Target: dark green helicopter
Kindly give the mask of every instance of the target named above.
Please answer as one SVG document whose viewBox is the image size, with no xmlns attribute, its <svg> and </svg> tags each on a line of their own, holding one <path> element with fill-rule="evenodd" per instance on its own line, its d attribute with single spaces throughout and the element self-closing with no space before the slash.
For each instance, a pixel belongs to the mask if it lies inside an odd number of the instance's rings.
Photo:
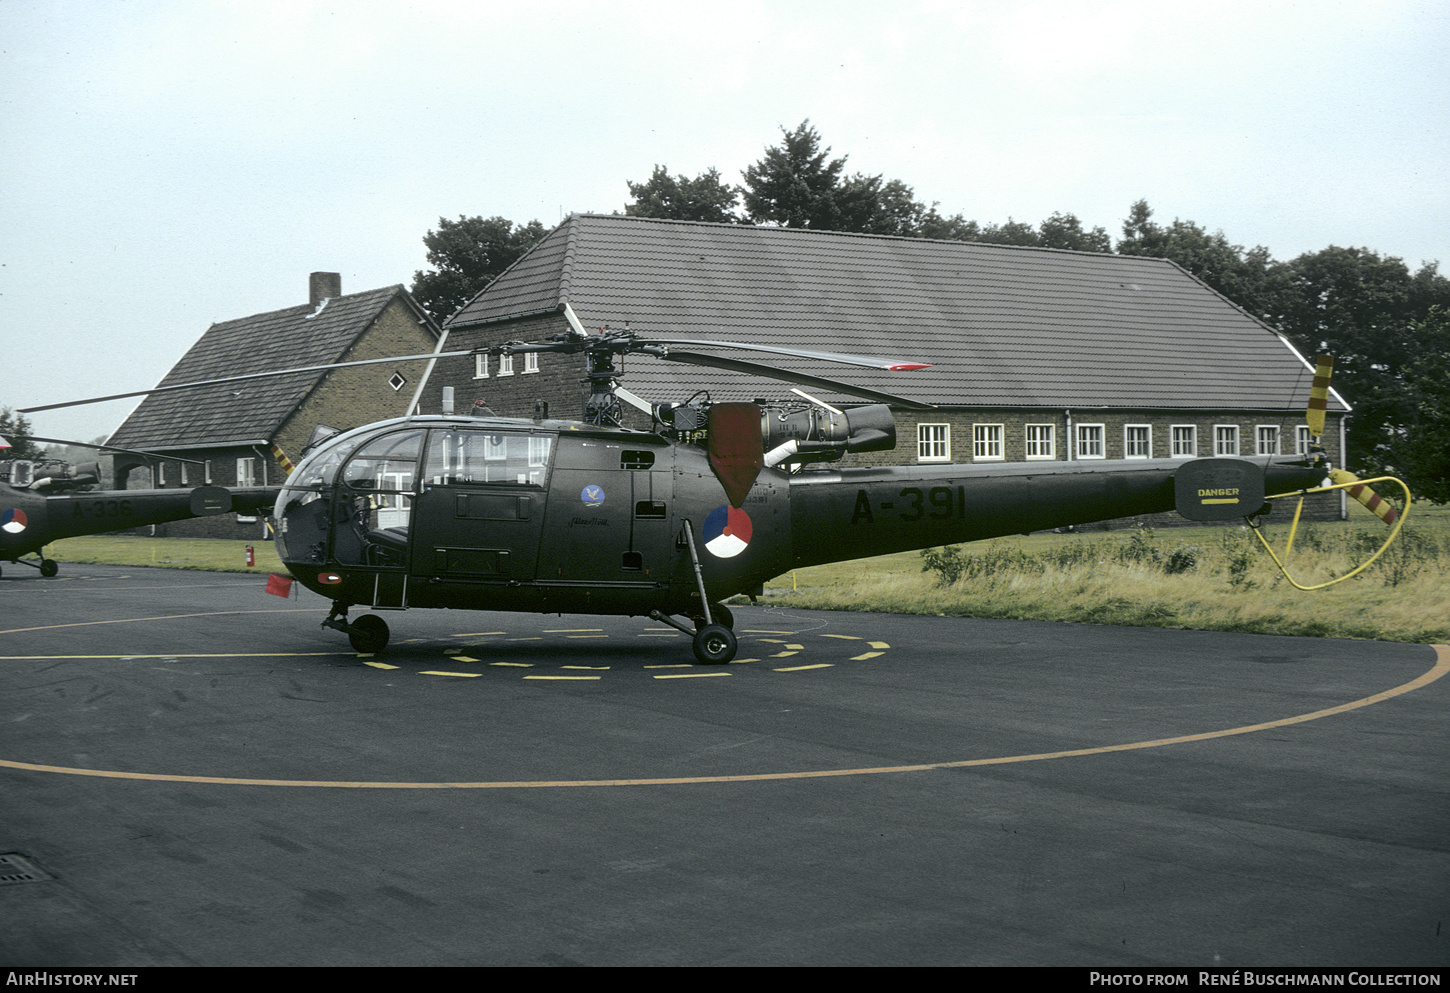
<svg viewBox="0 0 1450 993">
<path fill-rule="evenodd" d="M 821 465 L 848 453 L 890 450 L 897 436 L 889 405 L 926 410 L 919 402 L 695 350 L 744 349 L 902 372 L 925 365 L 732 342 L 642 338 L 628 332 L 575 328 L 540 342 L 514 342 L 482 349 L 492 355 L 545 352 L 585 355 L 589 389 L 584 422 L 551 419 L 542 403 L 530 419 L 496 417 L 485 406 L 466 413 L 402 417 L 339 433 L 319 428 L 278 496 L 273 517 L 279 554 L 294 579 L 333 602 L 323 625 L 346 633 L 358 652 L 378 652 L 388 644 L 389 626 L 375 613 L 348 620 L 350 609 L 433 608 L 648 616 L 693 636 L 694 655 L 702 663 L 728 663 L 738 648 L 725 598 L 757 592 L 767 579 L 804 566 L 1172 510 L 1198 521 L 1257 516 L 1273 496 L 1319 489 L 1330 469 L 1321 450 L 1304 456 L 1183 460 L 838 468 Z M 630 353 L 742 372 L 875 400 L 846 410 L 810 402 L 646 404 L 618 386 L 618 361 Z M 649 413 L 648 430 L 622 428 L 622 401 Z M 418 359 L 474 354 L 442 351 Z"/>
<path fill-rule="evenodd" d="M 0 461 L 0 560 L 35 567 L 43 578 L 56 576 L 60 565 L 44 555 L 45 546 L 58 539 L 231 512 L 255 512 L 274 503 L 278 487 L 229 489 L 212 485 L 185 489 L 105 490 L 98 488 L 101 472 L 98 462 L 85 462 L 73 466 L 56 459 L 11 459 Z M 128 450 L 55 439 L 15 435 L 11 437 L 122 452 Z M 0 439 L 0 450 L 9 445 L 7 439 Z"/>
</svg>

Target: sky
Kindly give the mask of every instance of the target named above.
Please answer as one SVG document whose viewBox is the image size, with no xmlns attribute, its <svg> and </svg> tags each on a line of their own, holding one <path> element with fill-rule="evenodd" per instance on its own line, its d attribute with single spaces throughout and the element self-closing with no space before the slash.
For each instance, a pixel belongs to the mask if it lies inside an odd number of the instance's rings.
<svg viewBox="0 0 1450 993">
<path fill-rule="evenodd" d="M 308 272 L 340 271 L 345 294 L 411 281 L 428 264 L 422 238 L 442 218 L 479 215 L 554 226 L 570 212 L 619 212 L 657 164 L 691 177 L 713 166 L 727 183 L 806 118 L 854 171 L 905 181 L 922 201 L 984 223 L 1037 222 L 1060 210 L 1118 236 L 1131 203 L 1146 198 L 1160 223 L 1182 217 L 1285 260 L 1332 245 L 1364 247 L 1418 266 L 1450 256 L 1450 6 L 1438 0 L 1359 2 L 1066 0 L 963 2 L 431 2 L 0 0 L 0 405 L 15 408 L 154 386 L 211 323 L 306 303 Z M 34 434 L 89 440 L 116 429 L 135 400 L 31 415 Z"/>
</svg>

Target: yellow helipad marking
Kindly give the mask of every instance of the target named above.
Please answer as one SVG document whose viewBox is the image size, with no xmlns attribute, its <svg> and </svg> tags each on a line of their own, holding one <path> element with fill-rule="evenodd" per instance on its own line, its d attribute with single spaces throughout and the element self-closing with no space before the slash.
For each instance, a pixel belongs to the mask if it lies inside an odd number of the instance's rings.
<svg viewBox="0 0 1450 993">
<path fill-rule="evenodd" d="M 452 655 L 452 661 L 468 663 L 477 663 L 481 661 L 480 659 L 462 655 Z"/>
<path fill-rule="evenodd" d="M 544 633 L 582 633 L 599 632 L 603 629 L 544 629 Z"/>
<path fill-rule="evenodd" d="M 394 670 L 400 667 L 385 663 L 372 661 L 368 661 L 363 664 L 376 668 L 386 670 Z"/>
<path fill-rule="evenodd" d="M 782 658 L 792 656 L 799 653 L 796 651 L 784 651 L 775 653 L 770 657 L 777 658 Z"/>
<path fill-rule="evenodd" d="M 560 667 L 564 669 L 577 670 L 609 670 L 611 666 L 595 666 L 573 665 L 561 665 Z"/>
<path fill-rule="evenodd" d="M 1450 645 L 1434 645 L 1437 661 L 1431 669 L 1409 682 L 1374 695 L 1326 709 L 1253 725 L 1177 737 L 1054 752 L 898 766 L 693 777 L 536 781 L 434 782 L 341 781 L 287 780 L 191 776 L 99 770 L 0 760 L 0 768 L 114 779 L 229 785 L 401 789 L 506 789 L 605 786 L 677 785 L 734 782 L 771 781 L 930 771 L 1049 760 L 1169 746 L 1257 732 L 1307 722 L 1370 706 L 1427 686 L 1450 672 Z"/>
<path fill-rule="evenodd" d="M 846 635 L 825 633 L 820 636 L 822 637 L 833 638 L 845 640 L 863 640 L 856 636 L 852 636 Z"/>
<path fill-rule="evenodd" d="M 599 680 L 603 677 L 597 676 L 576 676 L 538 675 L 528 675 L 523 677 L 524 679 L 537 680 Z"/>
<path fill-rule="evenodd" d="M 480 673 L 459 672 L 430 670 L 422 670 L 419 674 L 444 676 L 465 677 L 478 677 Z"/>
<path fill-rule="evenodd" d="M 681 632 L 673 631 L 644 631 L 639 634 L 640 637 L 676 637 L 680 636 Z"/>
<path fill-rule="evenodd" d="M 529 663 L 524 663 L 501 661 L 491 663 L 489 665 L 507 667 L 533 667 L 533 664 Z"/>
<path fill-rule="evenodd" d="M 524 641 L 543 640 L 542 637 L 533 636 L 531 637 L 516 637 L 508 639 L 510 641 Z"/>
<path fill-rule="evenodd" d="M 767 630 L 744 629 L 739 633 L 750 634 L 762 634 L 785 635 L 792 635 L 798 633 L 791 631 Z"/>
<path fill-rule="evenodd" d="M 880 641 L 870 641 L 869 644 L 874 649 L 886 649 L 890 648 L 890 644 Z"/>
<path fill-rule="evenodd" d="M 566 636 L 568 639 L 584 639 L 607 638 L 608 634 L 571 634 Z"/>
<path fill-rule="evenodd" d="M 506 633 L 502 631 L 493 631 L 489 632 L 484 632 L 455 634 L 451 637 L 460 638 L 480 637 L 494 635 L 502 635 Z"/>
<path fill-rule="evenodd" d="M 725 671 L 710 671 L 706 672 L 699 672 L 668 674 L 657 674 L 652 677 L 656 679 L 671 679 L 698 678 L 720 676 L 728 676 L 732 674 Z"/>
<path fill-rule="evenodd" d="M 782 672 L 789 672 L 823 668 L 834 667 L 834 664 L 826 663 L 813 664 L 791 667 L 777 668 L 773 671 Z"/>
<path fill-rule="evenodd" d="M 643 666 L 643 668 L 648 669 L 675 668 L 692 668 L 692 664 L 686 663 L 676 663 L 674 664 L 656 664 Z"/>
<path fill-rule="evenodd" d="M 863 661 L 878 657 L 883 654 L 882 652 L 874 651 L 850 658 L 853 661 Z"/>
</svg>

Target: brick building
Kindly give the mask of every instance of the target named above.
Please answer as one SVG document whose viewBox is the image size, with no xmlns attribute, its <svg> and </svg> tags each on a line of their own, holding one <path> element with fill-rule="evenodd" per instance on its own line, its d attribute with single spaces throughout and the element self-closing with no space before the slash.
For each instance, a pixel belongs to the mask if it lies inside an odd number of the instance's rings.
<svg viewBox="0 0 1450 993">
<path fill-rule="evenodd" d="M 1304 417 L 1313 370 L 1288 341 L 1169 260 L 974 243 L 584 214 L 573 215 L 445 323 L 450 352 L 566 331 L 566 302 L 586 326 L 626 327 L 646 336 L 679 336 L 801 347 L 934 363 L 924 372 L 892 373 L 738 353 L 732 355 L 936 404 L 932 412 L 896 411 L 898 442 L 895 451 L 848 457 L 846 464 L 1171 458 L 1292 453 L 1309 443 Z M 461 401 L 481 397 L 499 414 L 527 417 L 541 398 L 556 416 L 580 416 L 582 366 L 578 356 L 477 357 L 441 360 L 425 395 L 424 410 L 436 410 L 441 385 L 454 386 Z M 784 385 L 764 379 L 633 356 L 625 360 L 624 387 L 651 400 L 683 400 L 703 389 L 716 401 L 789 396 Z M 1333 394 L 1323 444 L 1338 465 L 1349 407 Z M 1314 516 L 1342 515 L 1342 499 L 1324 497 Z M 860 401 L 827 392 L 820 397 L 838 405 Z"/>
<path fill-rule="evenodd" d="M 115 486 L 190 487 L 205 483 L 223 486 L 280 485 L 286 474 L 272 450 L 273 444 L 295 461 L 317 424 L 343 429 L 406 413 L 423 378 L 426 361 L 373 364 L 323 372 L 299 372 L 277 377 L 155 394 L 144 399 L 107 443 L 152 454 L 114 456 Z M 342 296 L 340 275 L 314 272 L 309 279 L 309 303 L 212 325 L 159 384 L 196 382 L 253 372 L 432 352 L 441 336 L 439 328 L 401 285 Z M 158 534 L 256 539 L 264 535 L 260 519 L 226 515 L 156 526 Z"/>
</svg>

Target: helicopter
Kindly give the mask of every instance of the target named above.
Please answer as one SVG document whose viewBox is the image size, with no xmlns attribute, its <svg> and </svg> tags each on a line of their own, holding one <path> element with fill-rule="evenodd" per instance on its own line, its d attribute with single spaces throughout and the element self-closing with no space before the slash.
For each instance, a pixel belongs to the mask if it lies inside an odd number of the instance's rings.
<svg viewBox="0 0 1450 993">
<path fill-rule="evenodd" d="M 1195 521 L 1257 520 L 1273 498 L 1349 487 L 1359 480 L 1331 466 L 1317 440 L 1307 455 L 1093 463 L 965 464 L 831 468 L 844 454 L 891 450 L 897 438 L 890 406 L 931 409 L 907 398 L 713 354 L 708 350 L 746 350 L 903 372 L 929 367 L 919 363 L 736 342 L 641 337 L 626 330 L 588 333 L 565 305 L 571 329 L 536 342 L 515 342 L 406 359 L 544 352 L 584 355 L 588 387 L 583 420 L 554 419 L 540 400 L 532 418 L 499 417 L 480 402 L 466 413 L 451 412 L 451 389 L 444 388 L 444 414 L 412 414 L 340 432 L 319 427 L 280 490 L 271 517 L 279 556 L 294 580 L 333 602 L 322 626 L 344 633 L 359 653 L 378 653 L 388 645 L 390 627 L 376 612 L 348 619 L 354 606 L 383 611 L 430 608 L 647 616 L 691 636 L 694 656 L 702 664 L 727 663 L 738 651 L 728 597 L 758 593 L 769 578 L 806 566 L 1174 510 Z M 623 358 L 631 354 L 731 370 L 873 400 L 839 409 L 798 390 L 794 401 L 712 402 L 700 393 L 681 403 L 648 403 L 619 386 Z M 1310 428 L 1322 436 L 1328 372 L 1311 390 Z M 624 427 L 625 403 L 649 415 L 649 428 Z M 268 374 L 254 373 L 165 389 L 217 385 Z"/>
<path fill-rule="evenodd" d="M 30 566 L 46 578 L 57 576 L 60 564 L 44 555 L 44 547 L 59 539 L 230 512 L 257 512 L 274 504 L 278 487 L 230 490 L 213 485 L 187 489 L 97 490 L 101 474 L 99 462 L 85 462 L 72 466 L 56 458 L 0 460 L 0 560 Z M 75 445 L 109 451 L 127 450 L 27 435 L 28 440 Z M 0 448 L 9 444 L 0 438 Z"/>
</svg>

